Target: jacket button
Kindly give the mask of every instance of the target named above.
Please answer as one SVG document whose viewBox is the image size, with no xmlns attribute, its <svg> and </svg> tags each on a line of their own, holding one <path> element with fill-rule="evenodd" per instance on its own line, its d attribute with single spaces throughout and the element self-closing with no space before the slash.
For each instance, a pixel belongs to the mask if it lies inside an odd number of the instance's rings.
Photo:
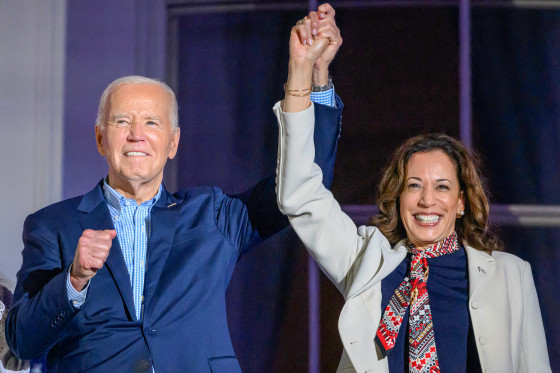
<svg viewBox="0 0 560 373">
<path fill-rule="evenodd" d="M 151 365 L 148 361 L 144 359 L 141 359 L 134 363 L 134 372 L 137 373 L 144 373 L 151 372 Z"/>
<path fill-rule="evenodd" d="M 479 309 L 480 307 L 480 303 L 476 301 L 474 301 L 471 303 L 471 307 L 474 309 Z"/>
<path fill-rule="evenodd" d="M 485 337 L 483 336 L 482 335 L 479 339 L 479 341 L 481 345 L 485 345 L 487 341 Z"/>
</svg>

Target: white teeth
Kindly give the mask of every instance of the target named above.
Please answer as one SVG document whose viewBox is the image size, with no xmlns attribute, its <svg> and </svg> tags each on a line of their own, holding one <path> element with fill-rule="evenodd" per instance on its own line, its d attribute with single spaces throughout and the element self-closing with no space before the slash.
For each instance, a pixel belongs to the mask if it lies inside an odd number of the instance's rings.
<svg viewBox="0 0 560 373">
<path fill-rule="evenodd" d="M 437 221 L 440 219 L 440 216 L 436 215 L 426 215 L 416 214 L 418 215 L 414 215 L 415 219 L 422 223 L 428 223 L 426 224 L 438 222 Z"/>
<path fill-rule="evenodd" d="M 148 154 L 141 152 L 128 152 L 124 154 L 127 156 L 145 156 Z"/>
</svg>

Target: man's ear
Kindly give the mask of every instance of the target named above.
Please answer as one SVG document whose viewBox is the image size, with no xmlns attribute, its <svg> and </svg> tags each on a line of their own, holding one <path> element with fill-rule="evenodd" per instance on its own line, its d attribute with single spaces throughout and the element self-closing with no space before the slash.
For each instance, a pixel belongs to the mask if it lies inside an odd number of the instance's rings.
<svg viewBox="0 0 560 373">
<path fill-rule="evenodd" d="M 98 152 L 103 156 L 106 156 L 105 151 L 102 143 L 102 139 L 103 135 L 100 126 L 96 125 L 95 128 L 96 145 L 97 147 Z"/>
<path fill-rule="evenodd" d="M 180 129 L 178 126 L 174 134 L 173 135 L 171 143 L 171 147 L 170 152 L 168 157 L 169 159 L 173 159 L 176 155 L 178 150 L 178 146 L 180 138 Z"/>
</svg>

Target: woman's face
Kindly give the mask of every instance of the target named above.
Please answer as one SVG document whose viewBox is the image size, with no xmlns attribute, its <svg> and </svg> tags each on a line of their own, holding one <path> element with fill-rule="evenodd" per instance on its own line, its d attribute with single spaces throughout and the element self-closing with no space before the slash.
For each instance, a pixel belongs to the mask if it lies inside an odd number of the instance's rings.
<svg viewBox="0 0 560 373">
<path fill-rule="evenodd" d="M 405 187 L 400 196 L 400 216 L 407 234 L 408 239 L 418 248 L 425 248 L 444 239 L 454 231 L 456 214 L 464 210 L 464 202 L 455 166 L 451 159 L 441 150 L 414 153 L 406 165 Z"/>
</svg>

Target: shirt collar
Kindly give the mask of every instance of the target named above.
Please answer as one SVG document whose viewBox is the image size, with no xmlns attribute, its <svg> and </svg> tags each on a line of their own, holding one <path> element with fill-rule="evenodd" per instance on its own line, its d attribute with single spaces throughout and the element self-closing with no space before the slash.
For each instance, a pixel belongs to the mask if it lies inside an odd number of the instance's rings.
<svg viewBox="0 0 560 373">
<path fill-rule="evenodd" d="M 133 204 L 136 205 L 136 201 L 132 199 L 128 199 L 123 196 L 109 185 L 106 177 L 103 181 L 103 193 L 106 201 L 108 205 L 120 211 L 121 209 L 121 205 L 129 205 Z M 157 202 L 161 196 L 162 192 L 162 185 L 160 184 L 158 191 L 155 196 L 151 199 L 144 202 L 141 205 L 149 207 L 153 206 Z"/>
</svg>

